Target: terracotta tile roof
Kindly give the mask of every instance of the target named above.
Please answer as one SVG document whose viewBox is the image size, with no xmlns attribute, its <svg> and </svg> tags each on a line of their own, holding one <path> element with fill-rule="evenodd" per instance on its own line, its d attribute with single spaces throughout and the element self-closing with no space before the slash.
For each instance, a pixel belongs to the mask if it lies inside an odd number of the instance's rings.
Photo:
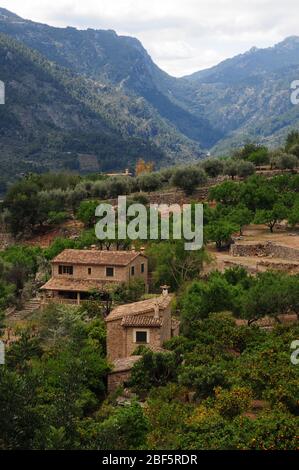
<svg viewBox="0 0 299 470">
<path fill-rule="evenodd" d="M 60 278 L 62 279 L 55 278 L 51 278 L 46 284 L 41 287 L 41 290 L 69 291 L 80 292 L 89 292 L 96 289 L 108 289 L 114 285 L 114 281 L 101 280 L 103 281 L 97 280 L 88 280 L 72 279 Z"/>
<path fill-rule="evenodd" d="M 156 318 L 152 316 L 132 315 L 131 316 L 127 316 L 123 317 L 121 324 L 122 326 L 127 327 L 161 327 L 162 325 L 162 321 L 160 318 Z"/>
<path fill-rule="evenodd" d="M 112 364 L 113 368 L 110 374 L 119 372 L 131 370 L 135 363 L 143 357 L 141 356 L 136 355 L 132 356 L 127 357 L 114 360 Z"/>
<path fill-rule="evenodd" d="M 66 249 L 55 258 L 53 259 L 52 263 L 68 263 L 73 264 L 96 265 L 107 265 L 122 266 L 126 266 L 139 256 L 145 256 L 143 253 L 131 251 L 118 251 L 96 250 L 84 250 Z"/>
<path fill-rule="evenodd" d="M 151 298 L 146 300 L 129 304 L 122 305 L 117 307 L 110 313 L 106 319 L 107 322 L 122 318 L 127 316 L 136 315 L 142 315 L 148 313 L 154 313 L 158 305 L 159 310 L 164 310 L 169 307 L 173 297 L 169 294 L 165 296 L 162 295 L 158 297 Z"/>
<path fill-rule="evenodd" d="M 135 363 L 139 361 L 142 357 L 141 355 L 133 355 L 123 358 L 117 359 L 112 362 L 112 371 L 109 373 L 111 374 L 115 373 L 128 371 L 132 369 Z M 157 347 L 151 346 L 148 348 L 150 349 L 154 352 L 159 353 L 157 352 L 164 353 L 169 353 L 169 351 L 164 349 L 164 348 L 156 346 Z"/>
</svg>

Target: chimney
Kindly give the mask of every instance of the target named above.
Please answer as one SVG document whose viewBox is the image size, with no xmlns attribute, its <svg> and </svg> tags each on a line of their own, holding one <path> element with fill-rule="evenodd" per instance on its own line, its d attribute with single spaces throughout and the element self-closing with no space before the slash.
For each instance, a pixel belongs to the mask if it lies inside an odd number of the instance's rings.
<svg viewBox="0 0 299 470">
<path fill-rule="evenodd" d="M 162 285 L 164 286 L 161 286 L 162 291 L 162 295 L 165 296 L 167 296 L 169 292 L 168 292 L 170 287 L 166 285 Z"/>
</svg>

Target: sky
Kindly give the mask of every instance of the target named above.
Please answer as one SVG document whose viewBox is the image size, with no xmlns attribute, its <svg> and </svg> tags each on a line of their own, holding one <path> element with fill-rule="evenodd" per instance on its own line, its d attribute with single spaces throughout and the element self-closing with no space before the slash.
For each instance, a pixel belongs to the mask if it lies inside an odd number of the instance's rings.
<svg viewBox="0 0 299 470">
<path fill-rule="evenodd" d="M 153 59 L 162 69 L 175 76 L 183 76 L 214 65 L 225 59 L 246 51 L 253 47 L 269 47 L 291 35 L 299 35 L 299 0 L 99 0 L 0 0 L 0 6 L 9 10 L 25 18 L 59 27 L 72 26 L 79 28 L 114 29 L 118 34 L 138 37 Z"/>
</svg>

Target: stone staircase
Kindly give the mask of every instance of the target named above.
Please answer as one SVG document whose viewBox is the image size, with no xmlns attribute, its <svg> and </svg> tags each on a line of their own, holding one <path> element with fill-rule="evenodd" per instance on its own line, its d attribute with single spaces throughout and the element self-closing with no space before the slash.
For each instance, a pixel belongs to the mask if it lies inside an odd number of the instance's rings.
<svg viewBox="0 0 299 470">
<path fill-rule="evenodd" d="M 37 297 L 35 297 L 26 302 L 26 303 L 22 311 L 24 315 L 26 315 L 30 314 L 35 311 L 40 309 L 41 305 L 41 299 Z"/>
<path fill-rule="evenodd" d="M 41 305 L 41 299 L 37 297 L 36 297 L 27 301 L 24 306 L 22 310 L 16 310 L 12 313 L 7 315 L 10 320 L 20 320 L 25 319 L 29 316 L 34 312 L 40 309 Z"/>
</svg>

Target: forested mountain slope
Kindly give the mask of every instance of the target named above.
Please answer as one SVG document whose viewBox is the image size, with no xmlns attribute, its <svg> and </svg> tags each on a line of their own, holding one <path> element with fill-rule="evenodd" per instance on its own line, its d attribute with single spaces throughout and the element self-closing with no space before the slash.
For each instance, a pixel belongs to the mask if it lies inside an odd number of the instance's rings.
<svg viewBox="0 0 299 470">
<path fill-rule="evenodd" d="M 212 122 L 217 122 L 225 137 L 218 142 L 215 150 L 219 152 L 226 152 L 233 146 L 239 146 L 249 139 L 272 145 L 280 145 L 290 130 L 299 127 L 299 106 L 294 106 L 291 102 L 291 83 L 299 78 L 299 37 L 290 37 L 273 47 L 262 49 L 253 48 L 246 53 L 227 60 L 210 69 L 199 72 L 184 78 L 189 81 L 192 86 L 187 97 L 191 111 L 203 113 Z"/>
<path fill-rule="evenodd" d="M 100 171 L 118 170 L 135 165 L 137 159 L 141 157 L 156 162 L 156 167 L 176 160 L 178 154 L 187 159 L 198 158 L 201 154 L 198 147 L 162 120 L 152 107 L 141 98 L 127 96 L 109 84 L 103 85 L 96 81 L 79 76 L 45 59 L 41 55 L 2 33 L 0 39 L 0 74 L 6 88 L 6 104 L 0 107 L 0 150 L 1 188 L 17 176 L 30 171 L 45 171 L 49 169 L 63 169 L 80 170 L 81 155 L 93 155 Z"/>
<path fill-rule="evenodd" d="M 181 96 L 179 92 L 182 86 L 179 80 L 170 76 L 155 65 L 151 58 L 142 45 L 137 39 L 131 37 L 119 36 L 113 31 L 86 29 L 88 30 L 78 30 L 74 28 L 57 28 L 22 19 L 4 9 L 0 9 L 0 31 L 13 37 L 39 52 L 50 60 L 79 74 L 93 79 L 103 84 L 115 85 L 126 93 L 131 92 L 136 96 L 144 98 L 159 114 L 162 119 L 173 124 L 179 133 L 181 132 L 189 138 L 198 142 L 204 147 L 208 147 L 217 141 L 221 136 L 199 112 L 195 115 L 189 112 L 182 99 L 185 92 L 184 88 Z"/>
</svg>

